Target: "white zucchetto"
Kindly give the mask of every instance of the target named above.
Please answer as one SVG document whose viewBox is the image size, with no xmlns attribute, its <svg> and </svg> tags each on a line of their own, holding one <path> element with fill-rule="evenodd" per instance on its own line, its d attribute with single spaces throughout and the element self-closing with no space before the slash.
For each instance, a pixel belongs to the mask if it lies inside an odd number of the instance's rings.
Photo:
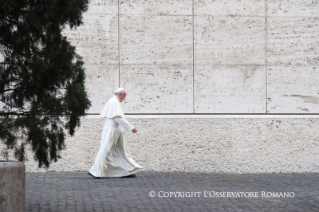
<svg viewBox="0 0 319 212">
<path fill-rule="evenodd" d="M 119 88 L 114 92 L 116 93 L 120 92 L 124 90 L 124 88 Z"/>
</svg>

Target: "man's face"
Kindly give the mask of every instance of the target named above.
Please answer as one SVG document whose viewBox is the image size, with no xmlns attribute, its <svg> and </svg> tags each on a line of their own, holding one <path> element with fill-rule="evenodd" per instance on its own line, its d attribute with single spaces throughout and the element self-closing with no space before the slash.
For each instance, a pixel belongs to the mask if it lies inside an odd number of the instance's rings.
<svg viewBox="0 0 319 212">
<path fill-rule="evenodd" d="M 126 91 L 123 91 L 123 92 L 117 95 L 117 97 L 118 97 L 120 102 L 123 102 L 121 101 L 125 100 L 126 95 Z"/>
</svg>

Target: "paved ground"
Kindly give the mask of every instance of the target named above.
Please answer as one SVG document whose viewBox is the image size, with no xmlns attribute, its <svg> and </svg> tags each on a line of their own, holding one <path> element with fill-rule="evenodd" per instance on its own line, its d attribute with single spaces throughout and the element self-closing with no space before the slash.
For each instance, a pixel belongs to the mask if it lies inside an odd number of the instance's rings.
<svg viewBox="0 0 319 212">
<path fill-rule="evenodd" d="M 148 211 L 252 211 L 256 212 L 267 211 L 287 211 L 291 212 L 298 211 L 309 211 L 314 212 L 319 211 L 319 173 L 312 174 L 308 173 L 302 174 L 227 174 L 205 173 L 175 173 L 142 171 L 138 173 L 136 178 L 116 178 L 96 179 L 82 172 L 65 173 L 61 172 L 41 173 L 26 173 L 26 200 L 25 207 L 26 211 L 65 211 L 69 212 L 78 211 Z"/>
</svg>

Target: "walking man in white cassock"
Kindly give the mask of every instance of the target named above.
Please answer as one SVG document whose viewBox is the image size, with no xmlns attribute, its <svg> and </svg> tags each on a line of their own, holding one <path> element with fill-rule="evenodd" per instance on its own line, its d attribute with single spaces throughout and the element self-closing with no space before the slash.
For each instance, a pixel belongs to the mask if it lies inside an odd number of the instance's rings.
<svg viewBox="0 0 319 212">
<path fill-rule="evenodd" d="M 101 138 L 101 142 L 99 150 L 94 163 L 89 172 L 90 175 L 100 178 L 105 177 L 135 177 L 135 173 L 139 171 L 142 167 L 137 164 L 132 158 L 128 147 L 126 142 L 124 138 L 124 134 L 123 130 L 119 126 L 119 125 L 123 127 L 126 131 L 136 133 L 137 129 L 130 124 L 124 117 L 124 114 L 120 103 L 124 100 L 126 96 L 126 91 L 122 88 L 116 89 L 115 96 L 114 96 L 108 100 L 100 114 L 100 117 L 106 118 L 103 129 Z"/>
</svg>

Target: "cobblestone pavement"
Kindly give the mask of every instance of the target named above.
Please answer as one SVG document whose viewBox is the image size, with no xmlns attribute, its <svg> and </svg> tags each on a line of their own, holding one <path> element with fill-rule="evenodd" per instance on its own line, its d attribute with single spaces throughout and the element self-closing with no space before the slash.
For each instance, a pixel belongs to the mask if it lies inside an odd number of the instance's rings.
<svg viewBox="0 0 319 212">
<path fill-rule="evenodd" d="M 251 211 L 257 212 L 266 211 L 282 211 L 286 212 L 303 211 L 309 211 L 314 212 L 319 211 L 319 173 L 287 174 L 228 174 L 206 173 L 159 172 L 144 171 L 137 173 L 137 178 L 112 178 L 96 179 L 83 172 L 66 172 L 26 173 L 26 198 L 25 207 L 26 211 L 65 211 L 72 212 L 85 211 L 89 212 L 96 211 L 165 211 Z"/>
</svg>

